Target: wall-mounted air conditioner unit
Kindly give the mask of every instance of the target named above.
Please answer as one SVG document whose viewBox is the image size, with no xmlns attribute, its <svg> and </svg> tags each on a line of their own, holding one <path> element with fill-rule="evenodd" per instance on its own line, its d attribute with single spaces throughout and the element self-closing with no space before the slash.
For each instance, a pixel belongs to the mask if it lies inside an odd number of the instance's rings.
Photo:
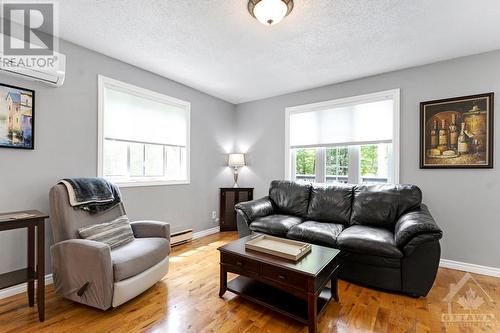
<svg viewBox="0 0 500 333">
<path fill-rule="evenodd" d="M 57 52 L 53 52 L 53 55 L 41 57 L 33 56 L 17 56 L 1 55 L 0 64 L 0 73 L 11 74 L 26 79 L 39 81 L 56 87 L 62 86 L 65 78 L 66 56 L 63 54 Z M 6 38 L 3 34 L 1 38 Z"/>
</svg>

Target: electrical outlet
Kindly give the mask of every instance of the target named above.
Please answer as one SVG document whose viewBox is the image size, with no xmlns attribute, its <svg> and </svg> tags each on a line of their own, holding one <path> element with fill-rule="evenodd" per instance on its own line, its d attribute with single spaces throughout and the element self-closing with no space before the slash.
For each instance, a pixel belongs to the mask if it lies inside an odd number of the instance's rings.
<svg viewBox="0 0 500 333">
<path fill-rule="evenodd" d="M 216 211 L 212 211 L 212 220 L 216 220 L 217 218 L 217 212 Z"/>
</svg>

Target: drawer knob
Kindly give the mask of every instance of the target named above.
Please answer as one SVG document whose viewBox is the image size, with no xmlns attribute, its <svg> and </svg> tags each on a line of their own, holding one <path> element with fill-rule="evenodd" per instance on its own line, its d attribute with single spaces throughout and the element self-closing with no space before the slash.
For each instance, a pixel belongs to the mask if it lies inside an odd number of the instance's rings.
<svg viewBox="0 0 500 333">
<path fill-rule="evenodd" d="M 236 264 L 238 266 L 243 266 L 243 262 L 239 261 L 237 261 Z"/>
<path fill-rule="evenodd" d="M 279 276 L 278 274 L 278 278 L 282 280 L 286 280 L 286 276 L 280 274 Z"/>
</svg>

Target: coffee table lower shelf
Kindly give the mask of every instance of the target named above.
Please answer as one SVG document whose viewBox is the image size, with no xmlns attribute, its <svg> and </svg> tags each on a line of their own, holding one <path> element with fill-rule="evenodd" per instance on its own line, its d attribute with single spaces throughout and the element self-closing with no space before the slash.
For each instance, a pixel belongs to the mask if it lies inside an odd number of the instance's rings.
<svg viewBox="0 0 500 333">
<path fill-rule="evenodd" d="M 227 290 L 233 292 L 241 297 L 292 318 L 304 324 L 308 324 L 308 308 L 307 301 L 290 294 L 279 289 L 253 279 L 243 276 L 239 276 L 227 282 Z M 325 287 L 317 298 L 317 304 L 318 318 L 322 313 L 333 296 L 330 288 Z"/>
</svg>

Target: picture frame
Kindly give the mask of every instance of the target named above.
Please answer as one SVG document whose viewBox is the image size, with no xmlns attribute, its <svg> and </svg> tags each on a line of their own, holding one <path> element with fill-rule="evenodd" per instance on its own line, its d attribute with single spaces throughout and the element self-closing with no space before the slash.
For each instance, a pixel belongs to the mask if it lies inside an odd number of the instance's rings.
<svg viewBox="0 0 500 333">
<path fill-rule="evenodd" d="M 33 150 L 35 146 L 35 91 L 26 88 L 0 83 L 0 148 L 7 148 Z"/>
<path fill-rule="evenodd" d="M 494 92 L 422 102 L 420 104 L 420 169 L 464 169 L 493 168 L 494 100 Z"/>
</svg>

